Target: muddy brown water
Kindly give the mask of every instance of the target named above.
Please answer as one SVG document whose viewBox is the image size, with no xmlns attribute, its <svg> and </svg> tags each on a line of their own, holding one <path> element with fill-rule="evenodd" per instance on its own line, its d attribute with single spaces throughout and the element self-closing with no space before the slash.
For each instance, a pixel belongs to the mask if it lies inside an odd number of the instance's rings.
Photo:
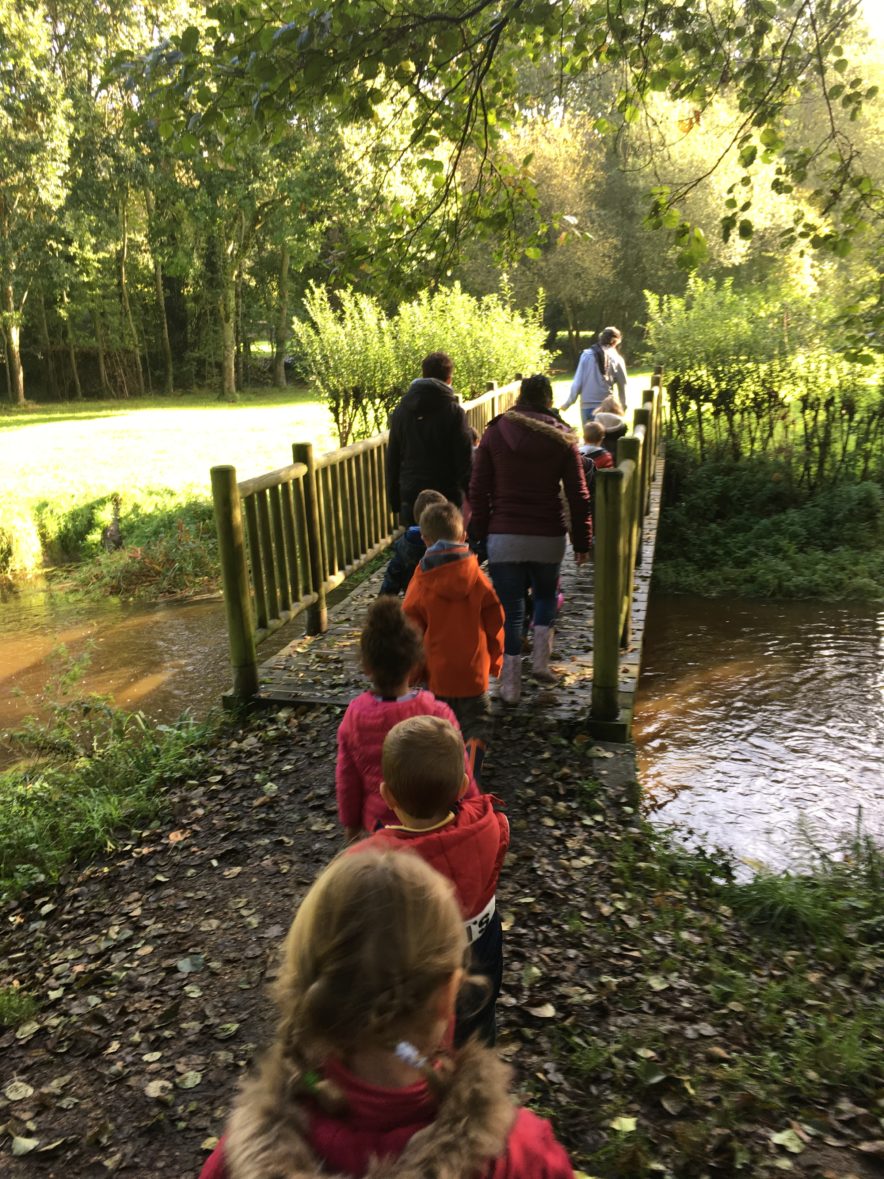
<svg viewBox="0 0 884 1179">
<path fill-rule="evenodd" d="M 230 681 L 224 608 L 220 597 L 150 606 L 123 603 L 113 598 L 96 601 L 45 585 L 30 585 L 4 594 L 0 602 L 0 728 L 15 727 L 26 715 L 47 716 L 49 700 L 59 695 L 53 684 L 74 661 L 85 655 L 88 660 L 76 690 L 110 696 L 118 707 L 131 711 L 140 710 L 159 723 L 175 720 L 187 709 L 200 717 L 219 702 Z"/>
<path fill-rule="evenodd" d="M 797 868 L 806 861 L 809 841 L 831 852 L 854 827 L 861 810 L 863 830 L 884 840 L 884 716 L 882 708 L 884 614 L 873 606 L 666 597 L 656 596 L 650 602 L 634 734 L 645 795 L 654 820 L 691 830 L 699 844 L 724 846 L 750 867 Z"/>
<path fill-rule="evenodd" d="M 657 821 L 676 825 L 699 843 L 727 847 L 749 866 L 798 867 L 804 858 L 807 833 L 828 849 L 852 826 L 861 807 L 864 829 L 884 839 L 884 721 L 881 707 L 883 614 L 872 607 L 659 597 L 651 598 L 635 724 L 640 774 L 650 812 Z M 84 599 L 47 585 L 31 585 L 0 599 L 0 728 L 16 726 L 28 714 L 46 714 L 47 683 L 64 671 L 71 657 L 89 654 L 80 689 L 107 695 L 125 710 L 140 710 L 159 723 L 174 720 L 188 709 L 199 717 L 218 704 L 230 681 L 224 611 L 220 598 L 148 606 Z"/>
</svg>

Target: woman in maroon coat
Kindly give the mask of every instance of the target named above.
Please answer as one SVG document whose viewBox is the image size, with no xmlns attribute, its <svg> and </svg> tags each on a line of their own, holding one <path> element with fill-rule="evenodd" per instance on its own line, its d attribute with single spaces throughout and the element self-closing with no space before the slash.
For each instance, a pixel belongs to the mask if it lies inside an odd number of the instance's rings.
<svg viewBox="0 0 884 1179">
<path fill-rule="evenodd" d="M 553 681 L 549 668 L 558 575 L 565 552 L 567 531 L 561 487 L 569 506 L 571 539 L 577 564 L 587 561 L 590 542 L 590 501 L 575 434 L 553 409 L 552 385 L 546 376 L 536 375 L 523 380 L 517 405 L 490 423 L 474 456 L 469 498 L 473 514 L 470 528 L 477 539 L 487 539 L 489 573 L 505 611 L 505 650 L 500 689 L 501 698 L 508 703 L 518 702 L 521 692 L 521 650 L 527 587 L 531 587 L 534 599 L 533 673 L 538 680 Z"/>
</svg>

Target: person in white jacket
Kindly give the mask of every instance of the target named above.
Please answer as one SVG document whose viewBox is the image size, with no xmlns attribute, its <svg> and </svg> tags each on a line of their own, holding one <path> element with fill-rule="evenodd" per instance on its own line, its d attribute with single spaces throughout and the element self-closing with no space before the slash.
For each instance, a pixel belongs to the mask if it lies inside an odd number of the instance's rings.
<svg viewBox="0 0 884 1179">
<path fill-rule="evenodd" d="M 625 402 L 627 377 L 625 364 L 617 349 L 623 337 L 617 327 L 606 327 L 599 335 L 596 343 L 582 352 L 572 384 L 569 398 L 561 408 L 561 413 L 568 408 L 580 397 L 582 420 L 583 424 L 592 419 L 600 404 L 608 397 L 615 385 L 619 389 L 621 400 Z"/>
</svg>

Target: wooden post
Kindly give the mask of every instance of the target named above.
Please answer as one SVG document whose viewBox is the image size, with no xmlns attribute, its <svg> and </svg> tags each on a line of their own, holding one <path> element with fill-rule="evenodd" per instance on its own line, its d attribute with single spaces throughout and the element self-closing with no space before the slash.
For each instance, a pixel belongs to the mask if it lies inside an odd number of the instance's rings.
<svg viewBox="0 0 884 1179">
<path fill-rule="evenodd" d="M 249 579 L 245 553 L 242 518 L 235 467 L 226 465 L 211 468 L 211 481 L 222 574 L 222 581 L 228 630 L 234 694 L 240 700 L 245 701 L 253 698 L 259 689 L 254 627 L 249 590 Z"/>
<path fill-rule="evenodd" d="M 652 413 L 650 405 L 645 405 L 634 410 L 634 429 L 644 426 L 644 435 L 641 451 L 641 487 L 639 524 L 650 509 L 650 477 L 653 440 Z"/>
<path fill-rule="evenodd" d="M 630 638 L 635 566 L 638 562 L 641 539 L 641 439 L 632 434 L 618 440 L 618 466 L 624 465 L 627 485 L 624 493 L 621 518 L 624 536 L 624 570 L 621 588 L 621 599 L 624 620 L 620 640 L 622 645 L 628 645 Z"/>
<path fill-rule="evenodd" d="M 293 458 L 295 462 L 302 462 L 308 469 L 303 481 L 311 589 L 317 596 L 317 600 L 308 608 L 307 623 L 307 633 L 313 635 L 326 632 L 328 623 L 325 589 L 326 573 L 322 556 L 323 548 L 320 527 L 317 475 L 312 443 L 294 443 L 293 448 Z"/>
<path fill-rule="evenodd" d="M 597 499 L 595 521 L 594 569 L 593 678 L 592 684 L 591 715 L 593 720 L 614 721 L 619 717 L 619 675 L 621 588 L 621 530 L 624 526 L 623 497 L 624 473 L 618 468 L 597 470 L 594 487 Z"/>
</svg>

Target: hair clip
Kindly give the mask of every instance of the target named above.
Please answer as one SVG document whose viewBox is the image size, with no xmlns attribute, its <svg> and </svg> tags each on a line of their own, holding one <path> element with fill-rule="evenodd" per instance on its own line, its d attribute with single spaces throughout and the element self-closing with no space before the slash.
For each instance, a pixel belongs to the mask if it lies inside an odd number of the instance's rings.
<svg viewBox="0 0 884 1179">
<path fill-rule="evenodd" d="M 304 1089 L 312 1093 L 316 1091 L 319 1085 L 321 1078 L 318 1072 L 314 1070 L 309 1070 L 301 1076 L 301 1084 Z"/>
<path fill-rule="evenodd" d="M 394 1050 L 394 1054 L 399 1060 L 415 1069 L 421 1069 L 427 1066 L 427 1058 L 411 1043 L 405 1040 L 398 1042 Z"/>
</svg>

